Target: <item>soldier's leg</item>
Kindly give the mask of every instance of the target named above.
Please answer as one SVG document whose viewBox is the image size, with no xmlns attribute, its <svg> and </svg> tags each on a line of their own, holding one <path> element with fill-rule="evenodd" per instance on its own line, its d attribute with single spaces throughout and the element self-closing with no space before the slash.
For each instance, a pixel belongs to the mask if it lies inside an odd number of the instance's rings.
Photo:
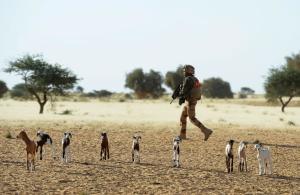
<svg viewBox="0 0 300 195">
<path fill-rule="evenodd" d="M 189 118 L 191 122 L 192 123 L 196 126 L 201 130 L 205 137 L 204 136 L 204 141 L 208 141 L 207 140 L 212 133 L 212 130 L 211 130 L 204 126 L 204 124 L 203 124 L 196 118 L 195 113 L 195 109 L 197 102 L 197 100 L 189 100 L 187 106 L 188 104 L 187 109 L 187 113 Z"/>
<path fill-rule="evenodd" d="M 188 117 L 187 110 L 187 105 L 185 104 L 182 111 L 180 119 L 180 123 L 181 127 L 180 136 L 181 139 L 186 139 L 186 134 L 187 118 Z"/>
</svg>

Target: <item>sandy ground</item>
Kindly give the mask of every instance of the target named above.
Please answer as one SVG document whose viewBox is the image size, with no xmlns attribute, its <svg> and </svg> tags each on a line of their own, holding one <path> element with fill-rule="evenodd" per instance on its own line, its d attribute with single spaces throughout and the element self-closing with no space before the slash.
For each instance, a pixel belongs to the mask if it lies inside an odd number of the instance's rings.
<svg viewBox="0 0 300 195">
<path fill-rule="evenodd" d="M 181 111 L 181 107 L 175 102 L 171 105 L 165 101 L 147 101 L 117 102 L 101 102 L 97 101 L 87 102 L 56 102 L 52 108 L 48 102 L 43 115 L 38 114 L 39 107 L 37 102 L 29 101 L 25 102 L 9 100 L 0 100 L 0 109 L 3 114 L 0 115 L 0 120 L 50 120 L 83 121 L 81 122 L 91 121 L 127 123 L 150 123 L 163 124 L 167 122 L 174 123 L 178 122 Z M 280 107 L 253 106 L 247 105 L 233 104 L 232 102 L 204 100 L 198 102 L 196 115 L 202 122 L 207 123 L 229 125 L 239 125 L 243 127 L 278 129 L 283 129 L 290 128 L 299 129 L 300 125 L 300 107 L 287 107 L 285 113 L 281 112 Z M 72 111 L 70 115 L 61 115 L 66 110 Z M 238 104 L 240 100 L 236 100 Z"/>
<path fill-rule="evenodd" d="M 252 118 L 259 120 L 251 126 L 244 118 L 240 116 L 244 122 L 236 123 L 240 110 L 231 111 L 228 107 L 228 114 L 238 113 L 232 117 L 222 115 L 225 121 L 215 121 L 207 115 L 202 115 L 204 111 L 211 112 L 218 116 L 222 114 L 223 108 L 235 105 L 202 105 L 197 109 L 204 108 L 197 114 L 204 117 L 209 127 L 214 128 L 214 133 L 207 143 L 203 141 L 203 135 L 189 123 L 188 140 L 183 141 L 181 145 L 181 168 L 172 168 L 172 138 L 177 135 L 179 126 L 176 120 L 181 110 L 176 106 L 169 108 L 162 103 L 140 102 L 141 111 L 132 103 L 85 103 L 86 105 L 77 108 L 75 103 L 62 103 L 56 111 L 58 113 L 71 107 L 74 111 L 72 115 L 63 115 L 52 113 L 47 113 L 42 116 L 31 113 L 32 110 L 36 111 L 36 107 L 31 108 L 30 103 L 0 102 L 1 113 L 0 118 L 0 170 L 1 174 L 0 187 L 0 194 L 113 194 L 117 193 L 130 194 L 258 194 L 300 194 L 300 147 L 299 120 L 295 115 L 299 113 L 299 108 L 291 108 L 288 114 L 283 115 L 273 112 L 276 108 L 272 107 L 256 111 L 262 115 L 254 116 L 254 108 L 246 106 L 237 106 L 237 108 L 251 111 L 240 114 Z M 273 175 L 258 176 L 258 164 L 256 158 L 256 152 L 250 144 L 247 149 L 248 163 L 248 173 L 237 173 L 237 161 L 235 157 L 234 174 L 227 174 L 225 170 L 225 159 L 224 152 L 226 141 L 230 139 L 252 141 L 259 139 L 264 143 L 270 144 L 273 160 L 274 171 Z M 21 140 L 4 138 L 9 130 L 14 138 L 21 128 L 26 128 L 30 138 L 35 139 L 36 129 L 41 127 L 53 137 L 56 153 L 56 159 L 52 159 L 50 147 L 46 146 L 43 161 L 37 160 L 36 170 L 32 172 L 27 171 L 25 165 L 25 145 Z M 72 161 L 66 165 L 60 161 L 61 149 L 60 141 L 65 130 L 71 131 L 73 135 L 71 146 Z M 99 161 L 99 134 L 103 131 L 108 132 L 111 155 L 111 159 L 104 161 Z M 141 146 L 141 164 L 132 164 L 131 159 L 131 139 L 134 132 L 142 135 Z M 295 126 L 287 125 L 287 121 L 293 121 Z M 234 153 L 235 155 L 238 144 L 234 144 Z M 167 112 L 171 116 L 163 117 Z M 284 117 L 282 122 L 278 117 Z M 106 116 L 99 116 L 101 112 Z M 214 107 L 218 111 L 213 111 Z"/>
</svg>

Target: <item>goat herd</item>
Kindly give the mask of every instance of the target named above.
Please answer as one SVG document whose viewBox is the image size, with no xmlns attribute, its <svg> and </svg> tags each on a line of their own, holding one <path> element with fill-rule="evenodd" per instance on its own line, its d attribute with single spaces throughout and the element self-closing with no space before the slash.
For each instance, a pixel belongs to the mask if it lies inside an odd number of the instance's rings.
<svg viewBox="0 0 300 195">
<path fill-rule="evenodd" d="M 52 139 L 48 134 L 39 130 L 37 132 L 37 142 L 35 143 L 34 141 L 30 140 L 28 136 L 24 130 L 23 130 L 17 135 L 17 139 L 21 139 L 25 142 L 26 146 L 27 158 L 26 160 L 27 170 L 35 170 L 35 156 L 38 151 L 39 147 L 40 149 L 40 160 L 42 160 L 42 158 L 43 146 L 47 144 L 51 146 L 52 152 L 52 157 L 55 158 L 54 155 L 54 151 Z M 69 162 L 71 158 L 70 149 L 70 147 L 72 135 L 70 132 L 64 132 L 62 140 L 62 161 L 65 163 Z M 109 159 L 109 146 L 107 134 L 106 132 L 102 132 L 101 135 L 100 139 L 101 145 L 100 143 L 101 148 L 100 155 L 100 160 L 104 160 Z M 139 149 L 140 149 L 139 145 L 139 141 L 142 137 L 138 135 L 134 135 L 133 137 L 132 152 L 132 161 L 136 163 L 140 163 Z M 178 150 L 179 152 L 179 147 Z"/>
<path fill-rule="evenodd" d="M 269 171 L 269 174 L 272 174 L 272 162 L 270 150 L 269 148 L 263 147 L 261 143 L 257 142 L 254 146 L 254 147 L 257 151 L 258 152 L 257 157 L 259 164 L 259 175 L 266 174 L 266 170 L 268 167 Z M 247 171 L 246 150 L 246 149 L 248 142 L 242 141 L 241 141 L 238 147 L 238 160 L 239 162 L 238 169 L 240 172 Z M 228 173 L 231 173 L 233 170 L 233 145 L 235 141 L 233 140 L 229 140 L 226 145 L 225 149 L 226 161 L 226 165 Z"/>
<path fill-rule="evenodd" d="M 35 169 L 35 156 L 38 151 L 38 148 L 40 148 L 40 160 L 42 160 L 43 145 L 48 144 L 52 147 L 52 156 L 54 159 L 54 150 L 51 137 L 46 133 L 38 130 L 37 135 L 37 142 L 31 141 L 23 129 L 17 136 L 17 138 L 21 139 L 25 142 L 26 146 L 27 158 L 26 162 L 28 171 L 30 167 L 31 171 Z M 266 174 L 266 170 L 268 167 L 270 175 L 272 172 L 272 161 L 270 151 L 270 149 L 263 147 L 261 143 L 257 142 L 254 146 L 258 153 L 257 157 L 259 164 L 259 175 Z M 69 162 L 71 156 L 70 151 L 70 147 L 72 135 L 70 132 L 64 132 L 62 140 L 62 161 L 65 163 Z M 247 171 L 246 153 L 246 149 L 248 142 L 241 141 L 238 147 L 238 158 L 239 162 L 238 169 L 240 172 Z M 231 173 L 233 170 L 233 148 L 234 140 L 229 140 L 226 145 L 225 149 L 226 161 L 226 165 L 228 173 Z M 109 146 L 107 133 L 101 133 L 100 141 L 101 143 L 100 160 L 104 160 L 109 159 Z M 141 136 L 137 135 L 133 135 L 132 152 L 132 162 L 136 163 L 140 163 L 140 157 L 139 153 L 140 149 L 140 142 Z M 179 159 L 180 153 L 180 146 L 181 138 L 178 136 L 173 139 L 173 167 L 180 167 Z"/>
</svg>

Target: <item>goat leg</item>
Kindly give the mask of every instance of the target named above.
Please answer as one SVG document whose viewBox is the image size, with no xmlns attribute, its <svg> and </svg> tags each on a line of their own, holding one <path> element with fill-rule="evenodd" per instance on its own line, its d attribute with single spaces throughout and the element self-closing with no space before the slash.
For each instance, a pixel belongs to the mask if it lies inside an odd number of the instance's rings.
<svg viewBox="0 0 300 195">
<path fill-rule="evenodd" d="M 233 155 L 231 158 L 231 171 L 230 171 L 232 174 L 233 170 Z"/>
<path fill-rule="evenodd" d="M 42 156 L 43 148 L 44 147 L 40 146 L 40 160 L 42 160 Z"/>
<path fill-rule="evenodd" d="M 272 160 L 270 158 L 268 162 L 269 164 L 269 174 L 272 174 Z"/>
<path fill-rule="evenodd" d="M 32 158 L 32 162 L 33 170 L 35 170 L 35 157 L 33 153 Z"/>
<path fill-rule="evenodd" d="M 27 151 L 27 158 L 26 162 L 27 166 L 27 170 L 29 170 L 29 162 L 28 155 L 29 155 Z"/>
<path fill-rule="evenodd" d="M 226 158 L 226 165 L 227 171 L 229 174 L 230 169 L 229 171 L 229 160 L 227 156 Z"/>
<path fill-rule="evenodd" d="M 107 157 L 109 160 L 109 147 L 107 147 Z"/>
</svg>

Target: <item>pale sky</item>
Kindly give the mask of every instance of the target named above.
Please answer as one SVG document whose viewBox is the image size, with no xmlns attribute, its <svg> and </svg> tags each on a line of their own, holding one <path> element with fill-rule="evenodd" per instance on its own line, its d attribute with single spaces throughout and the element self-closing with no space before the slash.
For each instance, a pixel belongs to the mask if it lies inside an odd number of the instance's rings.
<svg viewBox="0 0 300 195">
<path fill-rule="evenodd" d="M 268 73 L 269 68 L 279 66 L 285 62 L 284 57 L 300 51 L 300 1 L 296 0 L 206 0 L 118 0 L 94 0 L 77 1 L 73 0 L 0 0 L 0 80 L 4 80 L 10 88 L 21 81 L 20 77 L 1 72 L 7 65 L 9 61 L 26 54 L 43 54 L 45 59 L 52 63 L 59 63 L 71 70 L 82 79 L 79 84 L 87 91 L 105 89 L 116 92 L 127 91 L 124 87 L 126 73 L 140 67 L 147 71 L 153 69 L 160 72 L 164 75 L 167 71 L 176 69 L 179 64 L 193 64 L 196 68 L 196 76 L 201 80 L 213 77 L 220 77 L 230 83 L 233 91 L 238 92 L 240 88 L 246 86 L 252 88 L 258 93 L 263 93 L 264 76 Z"/>
</svg>

